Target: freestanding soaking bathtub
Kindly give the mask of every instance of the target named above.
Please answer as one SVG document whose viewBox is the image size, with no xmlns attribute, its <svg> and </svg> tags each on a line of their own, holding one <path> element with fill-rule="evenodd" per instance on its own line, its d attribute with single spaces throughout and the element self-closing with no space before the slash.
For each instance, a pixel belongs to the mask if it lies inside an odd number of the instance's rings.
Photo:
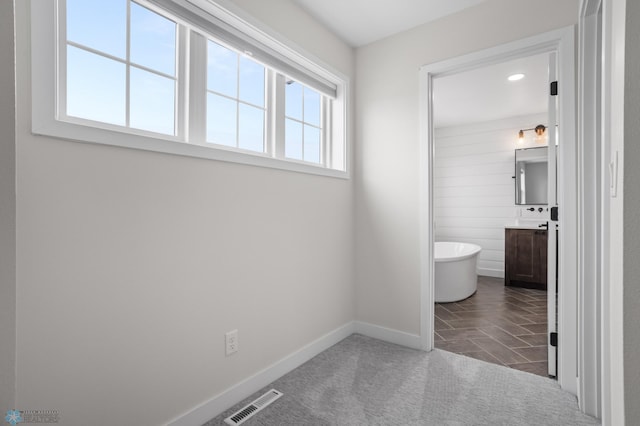
<svg viewBox="0 0 640 426">
<path fill-rule="evenodd" d="M 435 242 L 434 258 L 435 262 L 435 302 L 453 302 L 465 299 L 475 293 L 477 286 L 477 259 L 481 250 L 480 246 L 474 244 L 454 242 Z"/>
</svg>

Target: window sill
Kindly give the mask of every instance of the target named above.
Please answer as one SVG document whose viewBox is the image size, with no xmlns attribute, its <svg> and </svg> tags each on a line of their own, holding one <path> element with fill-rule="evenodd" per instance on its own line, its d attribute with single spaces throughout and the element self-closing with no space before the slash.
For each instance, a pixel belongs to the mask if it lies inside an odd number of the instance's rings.
<svg viewBox="0 0 640 426">
<path fill-rule="evenodd" d="M 327 168 L 302 161 L 281 159 L 268 156 L 266 154 L 243 151 L 212 145 L 201 145 L 177 141 L 174 137 L 168 136 L 166 138 L 120 132 L 72 123 L 53 120 L 43 126 L 36 126 L 35 121 L 32 131 L 34 135 L 47 136 L 76 142 L 112 146 L 184 156 L 207 159 L 294 172 L 344 179 L 350 179 L 348 171 Z"/>
</svg>

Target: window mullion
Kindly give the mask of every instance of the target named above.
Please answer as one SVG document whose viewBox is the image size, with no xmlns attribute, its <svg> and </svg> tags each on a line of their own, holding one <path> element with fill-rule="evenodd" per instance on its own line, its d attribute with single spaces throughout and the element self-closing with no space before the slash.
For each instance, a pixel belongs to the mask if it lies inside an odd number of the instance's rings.
<svg viewBox="0 0 640 426">
<path fill-rule="evenodd" d="M 321 121 L 322 125 L 321 134 L 321 138 L 323 158 L 321 159 L 322 163 L 325 167 L 332 167 L 332 144 L 330 143 L 331 137 L 330 133 L 332 129 L 331 119 L 332 115 L 332 102 L 327 98 L 322 96 L 322 114 Z"/>
<path fill-rule="evenodd" d="M 58 2 L 58 42 L 58 47 L 59 77 L 55 86 L 57 89 L 57 93 L 55 93 L 57 102 L 55 114 L 56 119 L 58 119 L 62 116 L 67 117 L 67 52 L 68 48 L 67 31 L 67 18 L 66 1 L 62 2 Z"/>
<path fill-rule="evenodd" d="M 240 58 L 240 54 L 237 54 L 236 63 L 237 63 L 236 72 L 236 132 L 236 148 L 240 148 L 240 88 L 240 65 L 241 67 Z"/>
<path fill-rule="evenodd" d="M 186 64 L 189 68 L 188 94 L 188 112 L 185 113 L 188 120 L 188 132 L 187 139 L 190 143 L 201 144 L 206 144 L 206 125 L 207 103 L 207 39 L 195 31 L 190 31 L 190 40 L 188 64 Z"/>
<path fill-rule="evenodd" d="M 273 136 L 275 145 L 275 158 L 285 159 L 285 91 L 286 79 L 284 75 L 270 71 L 270 73 L 274 74 L 274 78 L 271 79 L 275 84 L 272 102 L 274 125 L 274 132 Z"/>
<path fill-rule="evenodd" d="M 126 60 L 125 79 L 125 121 L 126 127 L 130 127 L 130 76 L 131 72 L 130 57 L 131 26 L 131 2 L 127 0 L 126 17 Z"/>
<path fill-rule="evenodd" d="M 264 124 L 264 152 L 272 157 L 275 156 L 276 148 L 276 138 L 275 129 L 276 125 L 275 120 L 275 75 L 272 70 L 265 68 L 265 92 L 264 115 L 265 119 Z"/>
<path fill-rule="evenodd" d="M 301 118 L 302 123 L 301 128 L 301 158 L 304 162 L 305 160 L 305 137 L 304 139 L 305 133 L 305 98 L 304 94 L 306 89 L 302 86 L 301 93 L 302 91 Z"/>
<path fill-rule="evenodd" d="M 177 24 L 177 68 L 176 73 L 175 102 L 174 111 L 176 135 L 183 141 L 188 141 L 190 138 L 190 130 L 187 126 L 190 111 L 189 104 L 190 97 L 188 92 L 189 88 L 189 79 L 187 76 L 189 72 L 190 48 L 189 30 L 183 24 Z"/>
</svg>

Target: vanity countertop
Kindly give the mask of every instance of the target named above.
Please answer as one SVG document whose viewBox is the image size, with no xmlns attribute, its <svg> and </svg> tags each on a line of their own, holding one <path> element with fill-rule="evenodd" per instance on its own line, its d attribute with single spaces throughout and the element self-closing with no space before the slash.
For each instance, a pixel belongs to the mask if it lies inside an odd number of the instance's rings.
<svg viewBox="0 0 640 426">
<path fill-rule="evenodd" d="M 547 228 L 538 226 L 542 224 L 546 225 L 547 223 L 546 221 L 532 220 L 515 220 L 515 221 L 505 224 L 505 228 L 512 229 L 545 229 Z"/>
</svg>

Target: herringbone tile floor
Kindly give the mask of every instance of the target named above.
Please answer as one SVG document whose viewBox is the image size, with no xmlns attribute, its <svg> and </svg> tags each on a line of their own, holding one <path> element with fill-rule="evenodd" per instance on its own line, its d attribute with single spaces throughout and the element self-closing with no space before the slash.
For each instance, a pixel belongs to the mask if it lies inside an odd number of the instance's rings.
<svg viewBox="0 0 640 426">
<path fill-rule="evenodd" d="M 445 350 L 547 377 L 547 295 L 546 291 L 504 286 L 504 279 L 479 276 L 477 293 L 461 302 L 445 303 L 435 303 L 435 347 Z"/>
</svg>

